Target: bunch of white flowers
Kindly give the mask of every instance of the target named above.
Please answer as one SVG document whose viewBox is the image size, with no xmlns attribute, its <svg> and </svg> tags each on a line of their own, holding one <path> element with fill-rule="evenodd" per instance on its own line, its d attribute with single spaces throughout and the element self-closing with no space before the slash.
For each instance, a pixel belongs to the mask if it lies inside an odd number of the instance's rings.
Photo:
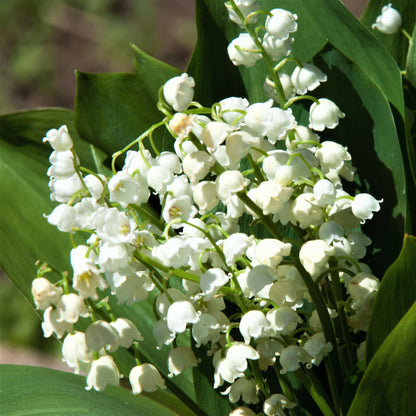
<svg viewBox="0 0 416 416">
<path fill-rule="evenodd" d="M 214 388 L 222 387 L 232 403 L 243 404 L 230 414 L 252 414 L 261 407 L 266 416 L 280 415 L 297 404 L 278 391 L 270 391 L 267 383 L 273 367 L 279 380 L 288 372 L 306 371 L 326 360 L 331 360 L 331 371 L 345 373 L 356 363 L 356 347 L 352 341 L 353 332 L 366 331 L 373 298 L 380 284 L 367 265 L 361 262 L 371 241 L 359 227 L 381 208 L 378 200 L 366 193 L 351 196 L 343 188 L 342 180 L 353 181 L 355 171 L 347 148 L 333 141 L 321 142 L 316 132 L 335 128 L 345 115 L 331 100 L 304 95 L 326 81 L 327 76 L 312 64 L 299 62 L 292 57 L 293 34 L 297 29 L 297 16 L 281 8 L 266 12 L 265 29 L 254 31 L 251 26 L 262 12 L 254 0 L 227 2 L 231 19 L 247 30 L 229 44 L 228 51 L 234 65 L 253 66 L 257 60 L 277 61 L 264 85 L 272 98 L 267 102 L 249 103 L 245 98 L 227 97 L 209 109 L 193 101 L 195 81 L 186 73 L 164 84 L 159 105 L 166 117 L 113 157 L 111 178 L 96 174 L 83 175 L 66 126 L 49 131 L 44 139 L 55 149 L 50 158 L 51 199 L 61 202 L 47 219 L 61 231 L 88 237 L 80 244 L 75 244 L 70 254 L 72 273 L 62 273 L 55 285 L 45 278 L 53 270 L 45 265 L 41 266 L 31 288 L 36 306 L 44 311 L 43 329 L 46 337 L 52 334 L 63 338 L 63 360 L 77 372 L 87 372 L 87 389 L 103 390 L 108 383 L 117 385 L 121 374 L 111 354 L 119 348 L 127 348 L 135 356 L 137 365 L 130 370 L 129 379 L 134 394 L 164 388 L 167 374 L 162 375 L 154 365 L 140 361 L 141 323 L 115 316 L 108 302 L 108 296 L 115 296 L 120 304 L 146 301 L 149 291 L 155 293 L 153 334 L 158 348 L 169 348 L 169 378 L 199 364 L 193 349 L 176 343 L 177 334 L 188 333 L 197 348 L 205 345 L 211 357 L 214 370 Z M 174 152 L 158 150 L 153 141 L 147 150 L 143 140 L 156 129 L 164 126 L 172 134 Z M 308 126 L 299 125 L 290 106 L 300 99 L 311 100 Z M 296 61 L 296 67 L 290 75 L 281 72 L 285 62 Z M 91 321 L 84 332 L 75 330 L 74 326 L 79 319 Z M 117 171 L 116 158 L 125 155 L 123 167 Z M 293 233 L 285 236 L 283 226 L 291 227 Z M 170 284 L 173 280 L 182 284 L 182 289 Z M 248 218 L 252 226 L 245 227 Z"/>
</svg>

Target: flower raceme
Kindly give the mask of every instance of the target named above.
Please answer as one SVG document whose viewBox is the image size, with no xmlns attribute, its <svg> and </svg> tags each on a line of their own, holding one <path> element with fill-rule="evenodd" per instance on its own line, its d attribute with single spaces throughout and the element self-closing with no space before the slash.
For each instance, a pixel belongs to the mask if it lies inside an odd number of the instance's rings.
<svg viewBox="0 0 416 416">
<path fill-rule="evenodd" d="M 52 145 L 50 176 L 51 199 L 60 203 L 46 219 L 62 232 L 70 233 L 74 247 L 70 254 L 72 273 L 62 273 L 46 265 L 40 266 L 32 290 L 36 307 L 44 311 L 43 334 L 63 338 L 63 357 L 68 366 L 87 373 L 87 389 L 103 390 L 107 384 L 117 384 L 121 375 L 113 353 L 121 348 L 134 356 L 137 364 L 130 370 L 129 379 L 134 394 L 165 388 L 165 380 L 198 365 L 195 352 L 202 345 L 213 365 L 214 389 L 225 385 L 223 392 L 232 403 L 243 404 L 232 411 L 230 415 L 249 415 L 262 406 L 265 415 L 281 415 L 296 404 L 280 393 L 269 391 L 266 380 L 273 366 L 276 374 L 311 371 L 337 349 L 356 357 L 351 335 L 368 327 L 369 312 L 378 288 L 378 280 L 361 260 L 371 240 L 361 232 L 360 223 L 369 220 L 380 208 L 380 202 L 367 193 L 349 195 L 343 188 L 343 180 L 353 180 L 355 171 L 347 148 L 333 141 L 321 140 L 315 132 L 335 128 L 344 114 L 331 99 L 305 96 L 306 92 L 316 90 L 328 77 L 313 64 L 302 63 L 289 75 L 279 72 L 287 57 L 291 57 L 293 39 L 289 36 L 297 30 L 297 15 L 277 8 L 266 15 L 265 28 L 253 32 L 250 27 L 260 15 L 257 3 L 252 0 L 237 0 L 227 3 L 231 19 L 247 30 L 236 38 L 227 49 L 234 65 L 254 66 L 260 58 L 279 62 L 265 82 L 272 91 L 270 101 L 253 103 L 242 97 L 227 97 L 208 108 L 194 101 L 195 80 L 187 74 L 172 78 L 162 88 L 159 105 L 166 118 L 116 155 L 125 154 L 124 165 L 107 176 L 89 172 L 85 177 L 66 126 L 48 131 L 44 140 Z M 122 305 L 147 301 L 149 295 L 154 301 L 152 330 L 154 339 L 145 338 L 140 329 L 143 322 L 115 315 L 110 297 Z M 143 341 L 161 349 L 168 349 L 168 375 L 150 363 L 142 363 L 140 349 Z M 157 128 L 166 128 L 171 135 L 173 152 L 159 150 L 152 139 L 147 149 L 143 140 Z M 290 106 L 299 98 L 312 100 L 308 127 L 300 124 Z M 195 348 L 182 345 L 183 336 L 191 338 Z M 335 310 L 331 298 L 343 296 Z M 282 225 L 293 230 L 287 236 L 282 232 Z M 79 321 L 83 321 L 84 333 L 76 329 Z"/>
</svg>

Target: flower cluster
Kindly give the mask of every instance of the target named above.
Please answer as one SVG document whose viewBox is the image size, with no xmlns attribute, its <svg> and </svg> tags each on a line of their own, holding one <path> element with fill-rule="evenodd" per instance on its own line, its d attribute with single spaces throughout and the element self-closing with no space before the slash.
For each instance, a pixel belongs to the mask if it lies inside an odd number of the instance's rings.
<svg viewBox="0 0 416 416">
<path fill-rule="evenodd" d="M 165 387 L 166 376 L 173 377 L 199 364 L 194 351 L 203 345 L 212 359 L 215 388 L 221 388 L 232 404 L 239 404 L 230 415 L 251 415 L 260 408 L 268 416 L 280 415 L 296 405 L 296 398 L 269 389 L 271 376 L 282 382 L 287 372 L 310 372 L 324 360 L 331 360 L 332 371 L 348 372 L 357 360 L 357 343 L 353 341 L 354 333 L 367 330 L 371 306 L 380 282 L 362 260 L 371 241 L 361 230 L 361 225 L 380 209 L 379 201 L 367 193 L 350 195 L 343 188 L 343 181 L 353 181 L 355 171 L 347 148 L 333 141 L 321 141 L 317 132 L 335 128 L 344 114 L 330 99 L 306 96 L 328 78 L 314 64 L 298 62 L 292 55 L 293 34 L 297 29 L 297 16 L 283 9 L 262 12 L 254 0 L 234 0 L 227 4 L 231 20 L 247 30 L 230 43 L 228 50 L 232 63 L 249 67 L 262 58 L 272 67 L 264 85 L 271 98 L 267 102 L 251 103 L 240 97 L 227 97 L 209 109 L 193 101 L 195 81 L 187 73 L 171 79 L 163 87 L 158 107 L 166 117 L 113 157 L 113 173 L 107 177 L 81 169 L 66 126 L 49 131 L 45 139 L 54 149 L 49 170 L 51 199 L 60 203 L 47 218 L 61 231 L 86 237 L 83 244 L 75 243 L 70 255 L 72 270 L 71 277 L 64 273 L 55 285 L 44 277 L 53 269 L 46 265 L 41 266 L 31 288 L 37 308 L 45 311 L 42 327 L 46 336 L 64 337 L 62 350 L 64 361 L 77 372 L 87 372 L 87 389 L 103 390 L 108 383 L 117 385 L 121 375 L 111 354 L 119 348 L 127 348 L 137 360 L 128 377 L 134 394 Z M 148 300 L 149 292 L 155 293 L 153 335 L 157 348 L 170 348 L 168 363 L 169 374 L 161 374 L 152 363 L 142 363 L 140 323 L 114 316 L 108 301 L 109 293 L 122 303 L 142 302 Z M 290 107 L 301 99 L 311 101 L 308 126 L 299 125 Z M 153 131 L 165 127 L 172 136 L 172 151 L 160 151 L 152 137 Z M 250 27 L 262 13 L 267 15 L 263 31 Z M 195 348 L 179 344 L 177 335 L 188 333 Z M 76 331 L 73 326 L 80 318 L 91 321 L 84 332 Z M 287 62 L 295 62 L 296 66 L 289 75 L 282 70 Z M 117 162 L 123 154 L 125 160 L 118 170 Z"/>
</svg>

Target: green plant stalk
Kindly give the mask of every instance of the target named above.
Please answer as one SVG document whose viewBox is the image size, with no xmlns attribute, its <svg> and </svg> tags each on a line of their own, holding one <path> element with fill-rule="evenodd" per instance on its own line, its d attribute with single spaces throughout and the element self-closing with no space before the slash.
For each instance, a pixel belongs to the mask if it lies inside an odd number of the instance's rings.
<svg viewBox="0 0 416 416">
<path fill-rule="evenodd" d="M 342 294 L 342 289 L 339 277 L 339 272 L 332 269 L 331 274 L 331 279 L 333 291 L 335 296 L 336 302 L 336 309 L 338 313 L 339 319 L 344 341 L 346 346 L 348 362 L 348 370 L 345 372 L 348 374 L 350 369 L 357 363 L 356 355 L 355 355 L 353 347 L 350 333 L 348 329 L 348 326 L 344 308 L 342 303 L 344 300 Z M 330 268 L 335 267 L 337 264 L 335 260 L 330 260 L 329 263 Z"/>
</svg>

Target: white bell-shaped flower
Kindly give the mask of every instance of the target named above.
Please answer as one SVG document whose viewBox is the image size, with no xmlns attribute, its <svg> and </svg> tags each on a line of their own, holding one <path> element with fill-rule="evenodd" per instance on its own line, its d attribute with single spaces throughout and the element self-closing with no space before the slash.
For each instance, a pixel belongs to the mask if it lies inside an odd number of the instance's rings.
<svg viewBox="0 0 416 416">
<path fill-rule="evenodd" d="M 186 195 L 184 195 L 177 197 L 172 197 L 168 196 L 166 200 L 164 208 L 162 212 L 162 216 L 166 223 L 169 223 L 175 220 L 180 220 L 187 221 L 192 218 L 197 214 L 197 210 L 194 206 L 190 197 Z M 174 228 L 181 228 L 182 224 L 179 222 L 171 226 Z"/>
<path fill-rule="evenodd" d="M 180 174 L 182 171 L 180 160 L 176 154 L 172 152 L 168 151 L 164 151 L 157 156 L 156 161 L 157 165 L 162 166 L 169 169 L 172 173 L 176 174 Z"/>
<path fill-rule="evenodd" d="M 78 175 L 76 173 L 71 176 L 63 178 L 51 179 L 48 184 L 51 192 L 50 196 L 50 200 L 62 203 L 70 202 L 69 201 L 73 196 L 75 194 L 85 190 L 84 186 Z"/>
<path fill-rule="evenodd" d="M 154 189 L 156 193 L 161 194 L 165 194 L 167 186 L 171 183 L 174 177 L 172 172 L 168 167 L 160 166 L 156 165 L 151 167 L 147 172 L 147 181 L 149 186 Z"/>
<path fill-rule="evenodd" d="M 124 268 L 128 267 L 129 263 L 131 259 L 131 247 L 126 244 L 115 244 L 104 242 L 106 243 L 101 244 L 98 258 L 97 262 L 99 265 L 101 270 L 106 273 L 108 272 L 112 273 Z"/>
<path fill-rule="evenodd" d="M 173 288 L 168 288 L 166 293 L 160 293 L 156 299 L 155 308 L 158 313 L 162 318 L 166 318 L 168 310 L 171 304 L 169 298 L 173 300 L 174 302 L 179 301 L 183 301 L 187 300 L 187 296 L 182 292 L 177 289 Z M 168 299 L 167 293 L 169 297 Z"/>
<path fill-rule="evenodd" d="M 320 137 L 309 128 L 305 126 L 299 125 L 294 129 L 294 134 L 295 138 L 293 141 L 289 141 L 289 136 L 286 140 L 286 145 L 288 149 L 292 150 L 300 148 L 310 148 L 314 146 L 314 144 L 308 143 L 301 143 L 304 142 L 315 142 L 320 143 Z"/>
<path fill-rule="evenodd" d="M 317 181 L 313 188 L 314 199 L 319 206 L 325 208 L 329 205 L 332 205 L 335 201 L 336 195 L 336 191 L 335 187 L 332 182 L 326 179 L 322 179 Z"/>
<path fill-rule="evenodd" d="M 231 266 L 235 262 L 236 258 L 243 256 L 247 251 L 248 248 L 252 243 L 254 239 L 254 236 L 248 236 L 243 233 L 235 233 L 230 235 L 227 239 L 223 241 L 223 252 L 226 258 L 227 265 Z"/>
<path fill-rule="evenodd" d="M 339 123 L 339 119 L 345 117 L 345 114 L 339 109 L 337 105 L 330 100 L 325 98 L 320 98 L 318 101 L 313 103 L 310 108 L 309 121 L 309 128 L 314 129 L 312 130 L 322 131 L 326 128 L 332 129 L 336 127 Z"/>
<path fill-rule="evenodd" d="M 121 206 L 125 208 L 131 203 L 139 205 L 146 202 L 150 196 L 150 192 L 146 185 L 147 184 L 139 183 L 124 171 L 119 171 L 108 181 L 108 187 L 110 194 L 110 201 L 120 203 Z"/>
<path fill-rule="evenodd" d="M 256 416 L 256 414 L 250 408 L 242 406 L 239 406 L 231 411 L 229 414 L 229 416 Z"/>
<path fill-rule="evenodd" d="M 73 144 L 72 140 L 69 134 L 68 129 L 66 125 L 62 125 L 59 129 L 52 129 L 48 131 L 43 139 L 44 143 L 48 142 L 54 150 L 61 152 L 66 151 L 72 148 Z"/>
<path fill-rule="evenodd" d="M 129 375 L 129 379 L 132 389 L 133 394 L 139 394 L 143 392 L 155 392 L 158 388 L 165 389 L 166 387 L 165 383 L 159 372 L 155 366 L 149 363 L 145 363 L 138 366 L 133 367 Z"/>
<path fill-rule="evenodd" d="M 302 321 L 298 314 L 291 308 L 287 306 L 282 306 L 278 309 L 272 309 L 268 311 L 266 317 L 271 326 L 273 330 L 280 334 L 285 335 L 289 335 L 295 330 L 298 325 Z"/>
<path fill-rule="evenodd" d="M 154 337 L 157 342 L 157 347 L 156 347 L 159 351 L 163 346 L 164 345 L 169 345 L 175 340 L 176 336 L 176 334 L 172 333 L 167 326 L 167 322 L 166 319 L 160 319 L 154 323 L 152 332 Z"/>
<path fill-rule="evenodd" d="M 231 197 L 238 192 L 244 190 L 246 186 L 250 183 L 249 179 L 245 178 L 240 171 L 234 170 L 229 170 L 221 173 L 216 179 L 217 194 L 220 200 L 226 204 L 230 201 Z"/>
<path fill-rule="evenodd" d="M 87 229 L 91 230 L 96 228 L 96 215 L 100 207 L 95 198 L 89 197 L 84 197 L 81 201 L 75 204 L 74 207 L 76 215 L 74 226 L 83 229 Z"/>
<path fill-rule="evenodd" d="M 296 89 L 297 93 L 301 95 L 306 94 L 307 90 L 312 91 L 318 87 L 321 82 L 327 82 L 327 76 L 320 69 L 315 66 L 311 64 L 304 64 L 301 66 L 297 66 L 293 72 L 291 76 L 291 80 Z"/>
<path fill-rule="evenodd" d="M 347 237 L 351 247 L 351 256 L 356 259 L 362 259 L 366 254 L 366 247 L 372 244 L 371 239 L 360 231 L 356 230 L 349 232 Z"/>
<path fill-rule="evenodd" d="M 139 176 L 145 179 L 150 166 L 154 166 L 156 163 L 149 151 L 145 149 L 144 151 L 127 151 L 125 160 L 124 165 L 122 170 L 128 174 L 136 179 Z"/>
<path fill-rule="evenodd" d="M 314 332 L 321 332 L 323 331 L 322 327 L 318 313 L 316 309 L 314 309 L 309 319 L 309 324 L 311 328 Z M 337 318 L 338 317 L 338 313 L 335 309 L 327 308 L 328 313 L 331 319 Z"/>
<path fill-rule="evenodd" d="M 100 199 L 102 195 L 104 190 L 104 186 L 106 185 L 107 181 L 104 175 L 98 175 L 100 179 L 98 179 L 96 175 L 90 174 L 84 177 L 84 182 L 88 189 L 92 197 L 96 200 Z"/>
<path fill-rule="evenodd" d="M 62 346 L 62 350 L 63 360 L 69 367 L 74 368 L 75 375 L 82 371 L 86 371 L 90 362 L 93 360 L 93 352 L 87 349 L 85 337 L 85 333 L 81 332 L 75 332 L 72 334 L 67 334 L 63 342 Z"/>
<path fill-rule="evenodd" d="M 348 285 L 348 291 L 353 301 L 352 305 L 351 305 L 353 309 L 358 309 L 363 305 L 373 300 L 378 290 L 380 285 L 380 281 L 373 275 L 369 273 L 365 273 L 361 272 L 354 276 L 350 281 Z"/>
<path fill-rule="evenodd" d="M 291 249 L 291 244 L 287 243 L 283 243 L 282 241 L 275 239 L 262 239 L 256 246 L 255 252 L 256 260 L 260 263 L 268 266 L 274 269 L 278 266 L 285 256 L 289 256 Z"/>
<path fill-rule="evenodd" d="M 165 83 L 163 87 L 163 94 L 166 101 L 175 111 L 180 112 L 185 110 L 191 102 L 194 95 L 194 91 L 195 83 L 194 79 L 184 72 L 182 75 L 172 78 Z"/>
<path fill-rule="evenodd" d="M 339 170 L 341 169 L 345 161 L 351 161 L 351 156 L 347 150 L 347 148 L 338 143 L 331 141 L 326 141 L 321 144 L 320 148 L 316 152 L 316 156 L 319 160 L 324 171 L 332 169 Z"/>
<path fill-rule="evenodd" d="M 233 127 L 226 123 L 219 121 L 209 122 L 203 129 L 202 132 L 202 141 L 207 147 L 210 152 L 214 152 L 218 147 L 220 145 L 225 141 L 229 134 L 233 129 Z"/>
<path fill-rule="evenodd" d="M 221 287 L 227 284 L 231 277 L 225 273 L 222 269 L 218 268 L 212 268 L 203 273 L 200 279 L 200 286 L 203 293 L 205 294 L 204 299 L 209 299 L 213 297 L 218 291 Z"/>
<path fill-rule="evenodd" d="M 74 323 L 78 321 L 79 316 L 84 317 L 88 317 L 90 314 L 86 306 L 82 297 L 73 293 L 69 293 L 71 294 L 66 294 L 61 297 L 57 305 L 61 315 L 60 319 L 70 323 Z"/>
<path fill-rule="evenodd" d="M 372 26 L 373 29 L 376 29 L 383 33 L 388 34 L 392 34 L 397 32 L 402 22 L 401 14 L 397 10 L 392 7 L 392 3 L 388 3 L 390 4 L 385 5 L 382 9 L 381 15 L 378 16 L 375 23 Z"/>
<path fill-rule="evenodd" d="M 368 332 L 369 328 L 370 319 L 372 311 L 372 302 L 364 303 L 360 308 L 356 309 L 354 314 L 348 317 L 348 321 L 349 327 L 353 329 L 354 332 L 361 331 Z"/>
<path fill-rule="evenodd" d="M 169 308 L 167 314 L 167 323 L 169 330 L 175 333 L 181 333 L 185 332 L 187 323 L 193 324 L 199 321 L 199 314 L 195 310 L 194 306 L 188 301 L 177 301 L 172 304 Z"/>
<path fill-rule="evenodd" d="M 160 245 L 153 248 L 152 252 L 152 256 L 162 262 L 165 266 L 177 268 L 183 267 L 187 265 L 191 250 L 188 244 L 180 237 L 173 237 L 168 239 L 166 243 Z"/>
<path fill-rule="evenodd" d="M 211 155 L 204 151 L 197 150 L 187 154 L 183 160 L 183 170 L 186 176 L 190 179 L 191 183 L 195 183 L 204 178 L 208 173 L 210 169 L 215 163 L 215 159 Z"/>
<path fill-rule="evenodd" d="M 290 345 L 283 349 L 280 354 L 279 362 L 282 367 L 281 374 L 285 374 L 287 371 L 292 372 L 297 371 L 300 367 L 300 362 L 306 362 L 309 358 L 308 354 L 305 353 L 301 347 L 294 345 Z"/>
<path fill-rule="evenodd" d="M 177 347 L 170 350 L 168 360 L 169 377 L 175 376 L 183 372 L 186 368 L 191 367 L 196 367 L 198 364 L 194 353 L 191 348 L 186 346 L 182 345 Z"/>
<path fill-rule="evenodd" d="M 297 25 L 296 21 L 298 16 L 286 10 L 277 8 L 270 11 L 271 15 L 267 17 L 265 24 L 266 30 L 269 34 L 275 37 L 283 40 L 288 38 L 290 33 L 294 33 L 297 29 Z"/>
<path fill-rule="evenodd" d="M 196 119 L 196 115 L 189 115 L 182 113 L 175 113 L 171 119 L 168 124 L 170 129 L 177 137 L 177 138 L 181 144 L 182 140 L 189 136 L 192 130 L 193 124 Z"/>
<path fill-rule="evenodd" d="M 285 202 L 289 200 L 293 192 L 293 188 L 286 187 L 282 187 L 277 180 L 270 180 L 261 182 L 257 189 L 255 200 L 256 204 L 260 207 L 265 215 L 272 214 L 277 214 L 282 208 Z"/>
<path fill-rule="evenodd" d="M 222 326 L 214 316 L 208 313 L 201 313 L 199 321 L 192 325 L 192 336 L 196 343 L 197 348 L 203 344 L 207 344 L 208 342 L 215 343 L 220 339 L 220 333 L 223 329 Z"/>
<path fill-rule="evenodd" d="M 292 206 L 292 214 L 294 219 L 298 222 L 300 227 L 304 229 L 312 225 L 316 226 L 320 225 L 323 221 L 323 215 L 322 210 L 315 202 L 313 193 L 306 192 L 301 194 L 293 201 Z"/>
<path fill-rule="evenodd" d="M 284 166 L 279 166 L 276 170 L 275 175 L 275 179 L 277 182 L 281 187 L 285 188 L 285 193 L 289 193 L 286 188 L 293 180 L 295 176 L 295 168 L 291 165 L 282 165 Z M 289 200 L 289 197 L 286 199 Z M 290 196 L 292 193 L 291 191 Z M 283 201 L 286 202 L 288 201 Z"/>
<path fill-rule="evenodd" d="M 291 409 L 297 406 L 297 404 L 289 401 L 283 394 L 273 394 L 265 400 L 263 407 L 263 411 L 266 416 L 286 416 L 284 409 Z"/>
<path fill-rule="evenodd" d="M 32 282 L 32 287 L 31 289 L 35 304 L 37 309 L 45 310 L 47 308 L 52 305 L 56 305 L 62 295 L 63 291 L 61 287 L 58 287 L 53 284 L 47 279 L 43 277 L 38 277 L 40 278 L 35 278 Z"/>
<path fill-rule="evenodd" d="M 258 48 L 255 43 L 251 36 L 247 33 L 242 33 L 229 44 L 227 49 L 229 57 L 233 64 L 237 66 L 239 65 L 243 65 L 247 67 L 251 67 L 255 64 L 257 60 L 261 59 L 262 57 L 261 53 L 257 52 Z"/>
<path fill-rule="evenodd" d="M 246 377 L 242 377 L 233 383 L 226 391 L 221 394 L 225 395 L 228 394 L 230 403 L 237 403 L 241 398 L 245 403 L 250 404 L 255 404 L 259 402 L 258 392 L 258 388 L 255 379 L 247 379 Z"/>
<path fill-rule="evenodd" d="M 250 14 L 258 10 L 260 5 L 254 0 L 235 0 L 235 4 L 244 17 L 245 19 Z M 228 2 L 224 4 L 227 8 L 230 20 L 237 24 L 243 28 L 245 23 L 241 21 L 238 15 L 231 6 Z M 255 23 L 257 20 L 255 16 L 248 20 L 251 23 Z"/>
<path fill-rule="evenodd" d="M 90 368 L 86 381 L 87 381 L 86 390 L 90 390 L 93 388 L 97 391 L 103 391 L 107 384 L 118 385 L 121 377 L 120 373 L 112 357 L 108 355 L 104 355 L 98 359 L 93 361 Z"/>
<path fill-rule="evenodd" d="M 50 215 L 46 217 L 48 222 L 52 225 L 56 226 L 60 231 L 65 232 L 70 232 L 75 223 L 76 217 L 76 212 L 73 206 L 65 204 L 61 204 L 54 208 L 54 209 Z"/>
<path fill-rule="evenodd" d="M 249 105 L 247 98 L 233 97 L 228 98 L 224 99 L 219 102 L 219 115 L 223 118 L 226 123 L 235 127 L 239 127 L 241 123 L 245 113 Z"/>
<path fill-rule="evenodd" d="M 109 348 L 117 346 L 118 334 L 116 330 L 107 322 L 102 320 L 98 320 L 88 326 L 85 333 L 87 347 L 89 351 L 99 351 L 103 348 L 109 349 Z"/>
<path fill-rule="evenodd" d="M 312 277 L 316 277 L 322 271 L 322 267 L 327 263 L 330 257 L 334 255 L 335 251 L 334 247 L 329 246 L 325 241 L 317 239 L 318 240 L 310 240 L 303 244 L 299 252 L 299 257 L 300 261 L 305 269 L 310 273 Z"/>
<path fill-rule="evenodd" d="M 49 161 L 51 165 L 47 172 L 47 175 L 52 178 L 61 179 L 67 178 L 77 173 L 74 167 L 79 165 L 79 161 L 77 157 L 69 150 L 66 151 L 53 151 L 49 157 Z"/>
<path fill-rule="evenodd" d="M 193 198 L 195 202 L 199 207 L 200 214 L 204 214 L 208 211 L 212 210 L 219 202 L 216 193 L 216 186 L 215 182 L 209 181 L 202 181 L 195 185 L 193 189 Z"/>
<path fill-rule="evenodd" d="M 262 45 L 272 60 L 279 61 L 283 58 L 287 56 L 291 53 L 294 39 L 290 37 L 283 39 L 273 36 L 266 32 L 262 41 Z"/>
<path fill-rule="evenodd" d="M 275 303 L 280 307 L 285 306 L 293 307 L 294 308 L 298 308 L 302 306 L 304 302 L 305 288 L 302 284 L 295 280 L 284 279 L 276 282 L 271 286 L 268 297 Z"/>
<path fill-rule="evenodd" d="M 252 347 L 243 343 L 236 342 L 227 350 L 226 357 L 226 362 L 231 371 L 237 373 L 243 373 L 247 369 L 248 365 L 247 360 L 257 360 L 261 357 L 256 350 Z"/>
<path fill-rule="evenodd" d="M 125 212 L 120 211 L 116 208 L 107 208 L 101 207 L 97 213 L 96 218 L 96 232 L 98 237 L 106 242 L 114 244 L 133 243 L 137 237 L 137 226 L 134 219 L 127 216 Z"/>
<path fill-rule="evenodd" d="M 117 342 L 118 346 L 122 346 L 125 348 L 129 348 L 134 340 L 138 341 L 142 341 L 144 339 L 141 333 L 131 321 L 127 319 L 123 318 L 117 318 L 116 321 L 110 323 L 111 328 L 113 328 L 117 334 Z"/>
<path fill-rule="evenodd" d="M 50 306 L 44 311 L 43 319 L 45 320 L 41 324 L 43 332 L 45 338 L 49 338 L 54 332 L 59 339 L 63 336 L 65 332 L 72 332 L 72 324 L 65 321 L 61 318 L 61 313 L 59 309 L 56 309 Z"/>
<path fill-rule="evenodd" d="M 367 193 L 363 193 L 355 196 L 351 204 L 351 209 L 353 214 L 363 222 L 367 220 L 372 218 L 374 212 L 378 212 L 380 209 L 380 203 L 382 200 L 378 201 L 371 195 Z"/>
<path fill-rule="evenodd" d="M 319 366 L 324 357 L 325 357 L 332 351 L 333 347 L 330 342 L 326 342 L 324 334 L 321 332 L 315 334 L 310 338 L 306 341 L 303 347 L 304 349 L 312 358 L 310 361 L 313 365 Z"/>
<path fill-rule="evenodd" d="M 258 310 L 251 310 L 244 314 L 239 324 L 239 330 L 243 337 L 246 344 L 250 344 L 251 338 L 257 339 L 269 335 L 270 324 L 263 312 Z"/>
<path fill-rule="evenodd" d="M 250 297 L 258 294 L 275 281 L 277 277 L 275 271 L 270 267 L 266 265 L 263 264 L 254 266 L 247 274 L 246 279 L 246 284 Z M 239 275 L 238 278 L 241 276 L 243 275 Z"/>
<path fill-rule="evenodd" d="M 84 245 L 80 245 L 71 250 L 70 257 L 73 270 L 73 288 L 77 290 L 80 295 L 85 298 L 91 297 L 96 300 L 97 296 L 96 289 L 104 290 L 107 286 L 106 282 L 102 277 L 100 272 L 94 263 L 95 259 L 93 250 L 90 250 L 88 246 Z"/>
<path fill-rule="evenodd" d="M 291 109 L 285 110 L 276 107 L 272 107 L 273 100 L 262 103 L 256 103 L 249 106 L 244 121 L 250 129 L 251 129 L 256 133 L 262 136 L 266 136 L 271 144 L 275 144 L 277 140 L 281 139 L 285 136 L 286 132 L 296 126 L 296 122 Z"/>
</svg>

